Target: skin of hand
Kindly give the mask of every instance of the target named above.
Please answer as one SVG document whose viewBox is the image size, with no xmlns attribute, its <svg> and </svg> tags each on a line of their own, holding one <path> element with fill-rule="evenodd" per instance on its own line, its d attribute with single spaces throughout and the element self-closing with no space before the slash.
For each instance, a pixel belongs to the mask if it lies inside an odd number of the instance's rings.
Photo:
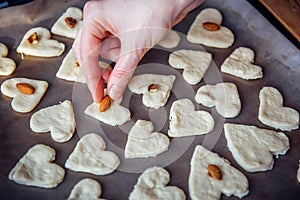
<svg viewBox="0 0 300 200">
<path fill-rule="evenodd" d="M 95 102 L 100 102 L 103 97 L 104 89 L 103 83 L 107 82 L 108 95 L 113 99 L 117 99 L 121 97 L 139 62 L 147 51 L 163 39 L 171 28 L 180 21 L 192 10 L 200 5 L 205 0 L 99 0 L 95 1 L 90 1 L 85 4 L 83 12 L 83 25 L 76 38 L 73 44 L 73 49 L 86 78 L 88 87 Z M 110 72 L 99 67 L 98 59 L 99 55 L 116 62 L 114 69 Z"/>
</svg>

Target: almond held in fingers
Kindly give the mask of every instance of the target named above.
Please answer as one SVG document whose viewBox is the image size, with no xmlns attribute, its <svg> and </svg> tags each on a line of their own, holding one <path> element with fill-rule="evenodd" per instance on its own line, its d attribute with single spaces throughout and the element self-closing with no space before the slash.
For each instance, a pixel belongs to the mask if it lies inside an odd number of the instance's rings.
<svg viewBox="0 0 300 200">
<path fill-rule="evenodd" d="M 68 27 L 69 26 L 72 30 L 74 28 L 77 22 L 77 20 L 71 17 L 67 17 L 66 19 L 65 17 L 65 21 Z"/>
<path fill-rule="evenodd" d="M 31 84 L 25 83 L 18 83 L 17 82 L 16 87 L 21 93 L 29 95 L 34 93 L 35 89 L 34 88 Z"/>
<path fill-rule="evenodd" d="M 220 169 L 219 170 L 218 166 L 211 164 L 209 164 L 207 168 L 208 169 L 208 173 L 211 177 L 215 179 L 220 180 L 222 179 L 222 175 Z"/>
<path fill-rule="evenodd" d="M 37 44 L 38 42 L 37 32 L 35 32 L 27 38 L 27 43 L 30 44 Z"/>
<path fill-rule="evenodd" d="M 217 24 L 212 22 L 204 22 L 203 25 L 204 28 L 209 31 L 218 31 L 220 29 L 220 25 Z"/>
<path fill-rule="evenodd" d="M 104 96 L 100 103 L 100 112 L 104 112 L 105 111 L 109 108 L 110 108 L 111 104 L 111 100 L 112 101 L 110 97 L 107 95 L 105 96 Z"/>
</svg>

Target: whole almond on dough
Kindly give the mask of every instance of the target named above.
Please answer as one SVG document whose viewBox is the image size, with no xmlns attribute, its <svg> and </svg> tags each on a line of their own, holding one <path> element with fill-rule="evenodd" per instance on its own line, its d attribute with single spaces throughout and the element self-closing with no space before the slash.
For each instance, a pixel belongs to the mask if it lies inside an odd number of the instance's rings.
<svg viewBox="0 0 300 200">
<path fill-rule="evenodd" d="M 211 164 L 209 164 L 207 170 L 208 168 L 208 174 L 215 179 L 220 180 L 222 179 L 222 175 L 220 169 L 219 170 L 218 166 Z"/>
<path fill-rule="evenodd" d="M 17 82 L 16 87 L 21 93 L 31 95 L 29 94 L 33 94 L 35 90 L 33 86 L 31 84 L 25 83 L 18 83 Z"/>
<path fill-rule="evenodd" d="M 209 31 L 216 31 L 220 29 L 220 25 L 217 24 L 212 22 L 204 22 L 203 25 L 204 28 Z"/>
<path fill-rule="evenodd" d="M 104 96 L 100 103 L 100 112 L 103 112 L 107 110 L 111 105 L 111 98 L 107 95 L 105 96 Z"/>
</svg>

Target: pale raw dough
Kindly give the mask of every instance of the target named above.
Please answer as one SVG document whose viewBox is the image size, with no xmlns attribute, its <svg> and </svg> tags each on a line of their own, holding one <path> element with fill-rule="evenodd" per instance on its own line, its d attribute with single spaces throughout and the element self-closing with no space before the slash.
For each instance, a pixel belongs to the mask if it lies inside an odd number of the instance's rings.
<svg viewBox="0 0 300 200">
<path fill-rule="evenodd" d="M 10 75 L 14 72 L 16 68 L 16 64 L 15 64 L 14 60 L 5 57 L 8 55 L 8 50 L 6 46 L 2 43 L 0 43 L 0 76 L 6 76 Z"/>
<path fill-rule="evenodd" d="M 206 149 L 203 146 L 199 145 L 195 148 L 191 161 L 191 168 L 189 178 L 189 191 L 191 199 L 196 200 L 216 200 L 221 199 L 221 195 L 222 193 L 229 197 L 232 195 L 241 198 L 245 196 L 249 193 L 249 186 L 248 181 L 245 175 L 241 172 L 232 166 L 231 166 L 229 161 L 221 157 L 217 153 L 213 153 L 213 152 Z M 220 170 L 222 175 L 222 179 L 218 180 L 213 178 L 208 174 L 208 170 L 207 168 L 209 164 L 213 164 L 217 166 Z"/>
<path fill-rule="evenodd" d="M 299 184 L 300 182 L 300 161 L 299 159 L 299 164 L 297 174 L 297 180 Z"/>
<path fill-rule="evenodd" d="M 298 129 L 299 123 L 299 114 L 295 109 L 283 106 L 283 98 L 281 94 L 276 88 L 272 87 L 263 87 L 260 92 L 259 95 L 260 102 L 259 109 L 258 119 L 264 124 L 274 128 L 279 129 L 283 131 L 289 131 L 293 130 Z"/>
<path fill-rule="evenodd" d="M 76 125 L 74 116 L 73 107 L 71 101 L 67 100 L 63 102 L 63 103 L 45 108 L 38 111 L 31 116 L 30 123 L 30 127 L 34 132 L 43 133 L 50 131 L 51 132 L 51 136 L 54 141 L 62 143 L 63 142 L 69 141 L 73 135 L 74 134 Z"/>
<path fill-rule="evenodd" d="M 196 94 L 195 98 L 196 102 L 205 106 L 210 107 L 216 106 L 216 109 L 218 113 L 222 116 L 226 118 L 233 118 L 239 115 L 241 108 L 241 103 L 236 85 L 232 83 L 219 83 L 215 85 L 205 85 L 199 88 Z"/>
<path fill-rule="evenodd" d="M 195 109 L 194 105 L 191 100 L 187 99 L 179 99 L 181 100 L 174 101 L 171 107 L 170 112 L 170 117 L 169 115 L 170 123 L 168 133 L 169 137 L 180 137 L 205 134 L 211 132 L 214 128 L 214 124 L 215 126 L 214 120 L 210 113 L 201 110 L 197 111 L 195 111 Z"/>
<path fill-rule="evenodd" d="M 127 142 L 125 148 L 125 158 L 141 158 L 156 157 L 157 155 L 162 153 L 168 150 L 168 147 L 170 142 L 168 137 L 161 133 L 155 132 L 153 132 L 154 128 L 152 122 L 143 120 L 138 120 L 129 132 Z"/>
<path fill-rule="evenodd" d="M 10 172 L 9 175 L 9 179 L 19 184 L 30 186 L 34 186 L 44 188 L 53 188 L 63 181 L 64 176 L 65 172 L 63 168 L 56 164 L 52 163 L 55 159 L 55 150 L 48 146 L 41 144 L 37 144 L 29 149 L 27 153 L 24 155 Z"/>
<path fill-rule="evenodd" d="M 17 52 L 22 54 L 41 57 L 54 57 L 59 56 L 64 52 L 65 46 L 64 44 L 52 39 L 50 39 L 51 35 L 48 29 L 41 27 L 37 27 L 29 30 L 24 36 L 22 40 L 17 48 Z M 37 34 L 38 42 L 35 44 L 28 44 L 27 41 L 28 37 L 34 33 L 36 32 Z"/>
<path fill-rule="evenodd" d="M 55 34 L 66 37 L 75 39 L 76 36 L 78 32 L 82 26 L 83 22 L 82 21 L 82 13 L 81 9 L 74 7 L 69 7 L 62 15 L 55 23 L 51 29 L 51 31 L 54 35 Z M 70 28 L 66 23 L 64 18 L 71 17 L 77 21 L 74 27 L 72 28 Z"/>
<path fill-rule="evenodd" d="M 284 155 L 288 150 L 290 146 L 288 137 L 282 132 L 277 132 L 270 130 L 257 128 L 256 126 L 252 126 L 239 124 L 235 124 L 225 123 L 224 126 L 225 137 L 227 141 L 228 147 L 237 163 L 247 171 L 250 172 L 256 172 L 270 170 L 273 168 L 273 155 Z"/>
<path fill-rule="evenodd" d="M 100 107 L 99 109 L 100 103 L 93 103 L 86 108 L 85 113 L 86 114 L 102 122 L 112 126 L 121 125 L 130 120 L 130 114 L 131 116 L 130 110 L 120 105 L 121 101 L 122 101 L 122 97 L 120 97 L 120 98 L 116 100 L 112 100 L 111 106 L 106 111 L 102 112 L 100 112 Z M 106 94 L 106 89 L 104 92 L 105 96 Z"/>
<path fill-rule="evenodd" d="M 193 43 L 202 44 L 210 47 L 223 48 L 227 48 L 231 46 L 234 42 L 234 36 L 231 30 L 226 27 L 222 26 L 221 25 L 223 19 L 221 14 L 217 9 L 211 8 L 206 8 L 200 12 L 191 26 L 188 32 L 187 36 L 187 40 Z M 216 31 L 209 31 L 204 28 L 202 24 L 206 22 L 211 22 L 220 25 L 220 29 Z"/>
<path fill-rule="evenodd" d="M 180 37 L 178 33 L 175 31 L 171 30 L 168 34 L 163 40 L 158 43 L 158 45 L 163 47 L 166 48 L 170 48 L 168 49 L 174 48 L 178 45 L 180 41 Z"/>
<path fill-rule="evenodd" d="M 249 48 L 244 47 L 240 47 L 236 49 L 235 49 L 233 53 L 227 58 L 221 66 L 221 72 L 227 73 L 246 80 L 253 79 L 258 79 L 263 77 L 262 67 L 253 64 L 255 55 L 254 56 L 254 51 Z"/>
<path fill-rule="evenodd" d="M 99 198 L 102 192 L 101 187 L 101 185 L 96 181 L 90 178 L 85 178 L 78 182 L 73 188 L 68 199 L 69 200 L 103 200 Z"/>
<path fill-rule="evenodd" d="M 11 104 L 12 108 L 17 112 L 26 113 L 32 111 L 37 105 L 43 96 L 46 91 L 48 87 L 48 83 L 45 81 L 31 79 L 23 78 L 13 78 L 6 80 L 2 83 L 1 88 L 1 92 L 6 96 L 13 98 Z M 17 82 L 18 83 L 26 83 L 30 84 L 35 88 L 35 92 L 33 94 L 29 95 L 21 93 L 16 87 Z"/>
<path fill-rule="evenodd" d="M 117 169 L 120 163 L 120 161 L 116 154 L 110 151 L 105 151 L 106 145 L 103 139 L 99 135 L 94 133 L 91 133 L 84 136 L 78 141 L 76 146 L 72 153 L 69 156 L 65 164 L 65 167 L 73 171 L 90 173 L 96 175 L 106 175 L 111 173 Z"/>
<path fill-rule="evenodd" d="M 169 57 L 169 64 L 174 68 L 179 69 L 183 69 L 183 77 L 189 84 L 194 85 L 200 82 L 205 74 L 210 65 L 212 61 L 212 54 L 206 52 L 190 50 L 182 49 L 184 50 L 179 50 L 172 53 Z"/>
<path fill-rule="evenodd" d="M 184 192 L 179 188 L 175 186 L 165 186 L 169 183 L 170 179 L 170 176 L 168 172 L 164 168 L 158 167 L 152 167 L 145 170 L 138 179 L 137 183 L 134 187 L 133 191 L 130 193 L 129 200 L 181 200 L 185 200 L 186 198 Z"/>
<path fill-rule="evenodd" d="M 171 90 L 176 77 L 173 75 L 168 75 L 148 74 L 141 74 L 143 75 L 138 75 L 133 77 L 130 81 L 128 85 L 129 90 L 134 93 L 139 94 L 143 94 L 142 100 L 144 105 L 147 107 L 153 108 L 157 109 L 165 105 L 168 100 L 170 93 Z M 148 91 L 148 87 L 152 84 L 158 86 L 158 87 L 157 91 Z"/>
</svg>

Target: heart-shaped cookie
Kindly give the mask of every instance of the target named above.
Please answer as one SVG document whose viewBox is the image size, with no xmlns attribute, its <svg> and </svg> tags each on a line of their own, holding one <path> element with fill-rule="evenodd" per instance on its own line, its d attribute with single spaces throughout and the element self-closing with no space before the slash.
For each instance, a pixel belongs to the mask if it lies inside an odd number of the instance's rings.
<svg viewBox="0 0 300 200">
<path fill-rule="evenodd" d="M 69 141 L 73 135 L 74 134 L 76 125 L 74 116 L 73 107 L 71 101 L 67 100 L 63 102 L 63 103 L 45 108 L 38 111 L 31 116 L 30 123 L 30 127 L 34 132 L 43 133 L 50 131 L 51 132 L 51 136 L 54 141 L 62 143 L 63 142 Z"/>
<path fill-rule="evenodd" d="M 290 147 L 288 137 L 283 133 L 265 129 L 261 129 L 254 126 L 235 124 L 226 123 L 224 126 L 225 137 L 227 141 L 228 147 L 237 163 L 247 171 L 250 172 L 254 172 L 270 170 L 272 169 L 274 161 L 273 159 L 273 155 L 284 155 Z"/>
<path fill-rule="evenodd" d="M 218 83 L 220 84 L 212 85 L 205 85 L 199 88 L 196 94 L 195 98 L 196 102 L 203 105 L 208 107 L 212 107 L 215 106 L 218 113 L 222 116 L 226 118 L 233 118 L 239 115 L 241 108 L 241 104 L 238 91 L 236 85 L 232 83 Z"/>
<path fill-rule="evenodd" d="M 16 66 L 15 62 L 11 59 L 6 57 L 8 54 L 8 50 L 6 46 L 2 43 L 0 43 L 0 76 L 6 76 L 10 75 L 15 71 L 16 67 Z"/>
<path fill-rule="evenodd" d="M 225 60 L 221 66 L 221 71 L 225 73 L 230 74 L 234 76 L 239 77 L 246 80 L 253 79 L 258 79 L 263 77 L 262 67 L 253 64 L 255 55 L 254 56 L 254 51 L 248 48 L 244 47 L 240 47 L 236 49 L 235 49 L 231 55 L 227 58 Z"/>
<path fill-rule="evenodd" d="M 299 184 L 300 182 L 300 161 L 299 159 L 299 164 L 297 174 L 297 180 Z"/>
<path fill-rule="evenodd" d="M 111 173 L 116 170 L 120 163 L 120 161 L 116 154 L 110 151 L 105 151 L 106 145 L 103 139 L 98 135 L 94 133 L 91 133 L 84 136 L 78 141 L 76 146 L 72 153 L 69 156 L 65 164 L 65 167 L 73 171 L 91 173 L 97 175 L 106 175 Z"/>
<path fill-rule="evenodd" d="M 169 183 L 170 179 L 170 176 L 168 172 L 164 168 L 158 167 L 152 167 L 145 170 L 138 179 L 137 183 L 134 187 L 133 191 L 130 193 L 129 200 L 142 200 L 140 199 L 147 200 L 159 199 L 170 200 L 182 200 L 186 199 L 184 192 L 179 188 L 175 186 L 165 186 Z"/>
<path fill-rule="evenodd" d="M 194 105 L 191 100 L 187 99 L 179 99 L 181 100 L 174 101 L 171 107 L 169 119 L 170 119 L 170 124 L 168 132 L 169 137 L 180 137 L 205 134 L 211 132 L 214 128 L 214 120 L 210 113 L 209 113 L 205 111 L 198 110 L 200 111 L 195 111 L 195 109 Z"/>
<path fill-rule="evenodd" d="M 9 179 L 19 184 L 30 186 L 33 186 L 45 188 L 53 188 L 63 181 L 64 176 L 65 172 L 63 168 L 56 164 L 52 163 L 55 158 L 55 150 L 48 146 L 42 144 L 38 144 L 29 149 L 27 153 L 24 155 L 10 172 L 9 175 Z"/>
<path fill-rule="evenodd" d="M 61 17 L 57 20 L 51 29 L 51 31 L 54 35 L 55 34 L 66 37 L 75 39 L 76 36 L 82 25 L 82 13 L 81 9 L 75 7 L 71 7 L 67 9 L 65 13 L 63 13 Z"/>
<path fill-rule="evenodd" d="M 178 33 L 176 31 L 170 30 L 169 34 L 161 41 L 157 44 L 160 46 L 166 48 L 170 48 L 168 49 L 174 48 L 178 45 L 180 41 L 180 37 Z"/>
<path fill-rule="evenodd" d="M 299 125 L 299 114 L 295 109 L 283 106 L 283 98 L 281 94 L 276 88 L 272 87 L 263 87 L 260 92 L 259 95 L 260 102 L 259 109 L 258 119 L 263 123 L 271 127 L 285 131 L 289 131 L 293 130 L 298 129 Z"/>
<path fill-rule="evenodd" d="M 26 113 L 31 111 L 34 109 L 41 99 L 46 91 L 48 87 L 48 83 L 46 81 L 36 80 L 24 78 L 12 78 L 7 80 L 6 80 L 2 83 L 1 87 L 1 91 L 4 95 L 9 97 L 13 99 L 11 103 L 12 108 L 17 112 Z M 28 91 L 34 92 L 32 94 L 28 93 Z"/>
<path fill-rule="evenodd" d="M 147 74 L 141 74 L 143 75 L 138 75 L 133 77 L 130 81 L 128 85 L 129 90 L 134 93 L 139 94 L 143 94 L 142 100 L 144 105 L 147 107 L 158 109 L 160 107 L 164 106 L 168 100 L 170 93 L 171 90 L 176 77 L 172 75 L 167 75 Z"/>
<path fill-rule="evenodd" d="M 191 161 L 191 168 L 189 178 L 189 191 L 191 199 L 206 199 L 217 200 L 221 198 L 222 193 L 229 197 L 233 195 L 241 198 L 248 194 L 248 181 L 245 175 L 241 172 L 232 166 L 231 166 L 229 161 L 221 157 L 217 154 L 210 151 L 206 149 L 203 146 L 199 145 L 195 149 Z M 208 167 L 213 166 L 215 167 Z"/>
<path fill-rule="evenodd" d="M 101 187 L 101 185 L 96 181 L 90 178 L 85 178 L 78 182 L 73 188 L 68 198 L 68 200 L 103 200 L 99 198 L 102 192 Z"/>
<path fill-rule="evenodd" d="M 86 108 L 85 113 L 86 114 L 102 122 L 112 126 L 121 125 L 130 120 L 130 114 L 131 116 L 130 110 L 120 105 L 121 101 L 122 101 L 122 97 L 118 98 L 120 99 L 114 100 L 110 100 L 112 101 L 110 107 L 106 110 L 102 112 L 100 112 L 100 103 L 93 103 Z M 106 90 L 105 88 L 104 94 L 106 95 Z"/>
<path fill-rule="evenodd" d="M 64 44 L 52 39 L 50 39 L 51 35 L 48 29 L 41 27 L 37 27 L 29 30 L 24 36 L 17 49 L 17 52 L 22 54 L 40 57 L 54 57 L 59 56 L 64 52 L 65 46 Z"/>
<path fill-rule="evenodd" d="M 234 42 L 234 36 L 231 30 L 226 27 L 222 26 L 221 25 L 223 19 L 221 14 L 217 9 L 211 8 L 206 8 L 200 12 L 191 26 L 188 32 L 187 36 L 187 40 L 193 43 L 202 44 L 210 47 L 223 48 L 227 48 L 231 46 Z"/>
<path fill-rule="evenodd" d="M 183 77 L 189 84 L 194 85 L 199 83 L 202 79 L 210 65 L 212 61 L 212 54 L 205 52 L 200 51 L 188 50 L 182 49 L 184 50 L 179 50 L 174 52 L 170 54 L 168 62 L 174 68 L 179 69 L 183 69 Z"/>
<path fill-rule="evenodd" d="M 129 132 L 127 142 L 125 148 L 125 158 L 142 158 L 155 157 L 159 154 L 164 152 L 168 150 L 168 147 L 170 142 L 168 137 L 161 133 L 155 132 L 153 132 L 154 128 L 152 122 L 143 120 L 138 120 Z"/>
</svg>

